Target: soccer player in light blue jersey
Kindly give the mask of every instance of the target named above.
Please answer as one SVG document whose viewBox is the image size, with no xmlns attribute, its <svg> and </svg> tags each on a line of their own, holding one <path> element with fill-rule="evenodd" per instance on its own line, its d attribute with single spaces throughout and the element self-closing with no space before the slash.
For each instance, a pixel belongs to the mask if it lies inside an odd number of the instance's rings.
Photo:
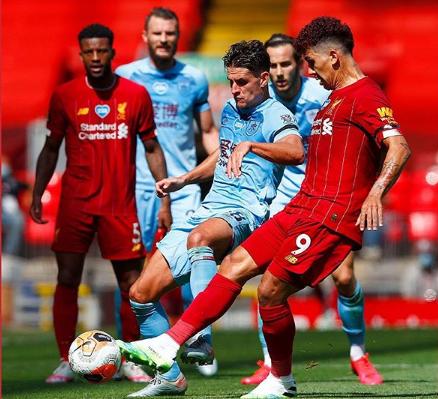
<svg viewBox="0 0 438 399">
<path fill-rule="evenodd" d="M 283 34 L 274 34 L 265 44 L 271 63 L 270 71 L 271 79 L 269 89 L 271 96 L 279 101 L 289 109 L 296 117 L 306 152 L 309 138 L 314 117 L 326 100 L 330 92 L 324 89 L 315 79 L 302 76 L 300 72 L 302 61 L 300 55 L 294 50 L 294 38 Z M 353 264 L 353 256 L 351 253 L 336 271 L 331 275 L 339 294 L 338 301 L 338 312 L 343 324 L 343 329 L 350 340 L 350 349 L 351 367 L 362 383 L 371 385 L 382 382 L 382 378 L 369 360 L 365 350 L 364 300 L 362 288 L 355 278 Z M 298 192 L 304 177 L 306 166 L 305 162 L 300 165 L 290 165 L 285 168 L 285 172 L 277 191 L 277 196 L 272 202 L 270 210 L 272 216 L 282 210 L 285 206 Z M 264 356 L 264 362 L 258 362 L 260 368 L 251 376 L 241 379 L 242 384 L 258 384 L 268 376 L 270 369 L 271 361 L 261 327 L 261 321 L 259 316 L 259 338 Z"/>
<path fill-rule="evenodd" d="M 194 119 L 202 135 L 202 142 L 208 155 L 218 148 L 218 131 L 214 124 L 208 100 L 208 83 L 204 73 L 175 59 L 175 55 L 179 36 L 179 27 L 177 15 L 171 10 L 164 8 L 155 8 L 146 18 L 145 25 L 142 37 L 149 50 L 149 57 L 118 67 L 116 73 L 146 87 L 152 98 L 158 139 L 164 152 L 169 176 L 177 176 L 192 170 L 196 165 Z M 137 204 L 143 240 L 147 248 L 151 249 L 154 234 L 158 227 L 169 228 L 168 222 L 162 214 L 165 210 L 159 210 L 161 201 L 155 194 L 155 182 L 152 177 L 140 149 L 137 153 L 137 167 L 136 188 Z M 171 194 L 171 208 L 173 223 L 181 223 L 200 206 L 200 190 L 198 186 L 193 186 Z"/>
<path fill-rule="evenodd" d="M 142 336 L 159 335 L 168 329 L 167 319 L 158 301 L 163 294 L 177 285 L 186 283 L 195 267 L 216 267 L 226 254 L 239 245 L 257 227 L 268 218 L 270 203 L 276 194 L 276 188 L 281 179 L 285 164 L 300 164 L 304 158 L 304 150 L 293 114 L 279 102 L 269 97 L 268 88 L 269 72 L 269 56 L 260 41 L 238 42 L 231 47 L 223 59 L 233 98 L 226 103 L 222 113 L 218 149 L 193 170 L 176 177 L 164 179 L 156 184 L 157 192 L 161 197 L 189 185 L 213 178 L 211 189 L 198 210 L 183 223 L 173 227 L 163 240 L 159 242 L 157 250 L 130 291 L 131 303 L 139 321 Z M 188 386 L 175 361 L 170 370 L 164 374 L 157 374 L 153 382 L 140 391 L 129 396 L 133 397 L 144 397 L 156 395 L 183 394 Z M 209 330 L 201 332 L 197 339 L 201 343 L 199 352 L 185 350 L 182 356 L 185 361 L 210 362 L 214 355 L 205 336 L 210 334 Z M 138 361 L 132 354 L 135 347 L 123 342 L 118 341 L 128 359 Z"/>
<path fill-rule="evenodd" d="M 166 8 L 154 8 L 146 18 L 142 37 L 149 50 L 149 56 L 116 69 L 116 73 L 146 87 L 151 96 L 154 109 L 154 117 L 157 128 L 157 137 L 165 156 L 168 176 L 177 176 L 192 170 L 196 164 L 194 120 L 201 134 L 203 145 L 208 155 L 218 148 L 218 132 L 213 120 L 208 100 L 208 83 L 204 74 L 199 70 L 175 59 L 179 34 L 179 24 L 177 15 L 171 10 Z M 199 185 L 193 185 L 172 194 L 169 213 L 169 197 L 160 200 L 155 194 L 155 182 L 145 161 L 144 147 L 137 145 L 136 198 L 138 216 L 144 244 L 147 250 L 151 252 L 157 229 L 168 230 L 171 226 L 180 224 L 199 207 L 201 196 Z M 193 284 L 190 288 L 189 284 L 182 286 L 182 294 L 185 306 L 189 304 L 193 296 L 198 293 L 199 285 L 208 280 L 216 273 L 216 268 L 194 270 Z M 217 362 L 210 366 L 197 367 L 200 372 L 207 375 L 217 372 Z"/>
</svg>

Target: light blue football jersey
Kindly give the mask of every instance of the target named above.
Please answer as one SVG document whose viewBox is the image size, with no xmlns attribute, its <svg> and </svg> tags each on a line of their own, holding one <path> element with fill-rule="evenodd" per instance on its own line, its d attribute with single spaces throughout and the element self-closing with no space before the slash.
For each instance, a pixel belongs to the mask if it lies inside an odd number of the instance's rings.
<svg viewBox="0 0 438 399">
<path fill-rule="evenodd" d="M 316 79 L 305 77 L 301 77 L 302 84 L 300 90 L 294 98 L 290 101 L 285 101 L 279 97 L 275 90 L 273 83 L 269 83 L 269 92 L 271 96 L 280 102 L 294 114 L 298 124 L 300 135 L 302 135 L 305 152 L 307 155 L 308 141 L 310 136 L 313 120 L 325 101 L 331 92 L 323 88 Z M 278 194 L 274 200 L 271 207 L 271 216 L 281 210 L 298 192 L 304 179 L 306 165 L 306 161 L 300 165 L 289 165 L 285 168 L 284 175 L 277 190 Z"/>
<path fill-rule="evenodd" d="M 165 156 L 169 176 L 179 176 L 193 169 L 196 165 L 194 125 L 194 113 L 206 111 L 210 108 L 208 101 L 208 83 L 206 77 L 200 70 L 179 61 L 170 69 L 163 71 L 158 70 L 148 57 L 140 60 L 121 66 L 116 69 L 117 74 L 144 86 L 148 91 L 152 99 L 154 110 L 154 117 L 157 128 L 157 136 Z M 155 191 L 155 182 L 146 163 L 144 146 L 138 142 L 137 149 L 137 161 L 136 190 Z"/>
<path fill-rule="evenodd" d="M 219 136 L 220 142 L 220 154 L 215 170 L 213 183 L 209 192 L 203 201 L 202 208 L 220 209 L 235 208 L 236 205 L 248 210 L 258 218 L 264 220 L 268 213 L 269 205 L 276 194 L 276 189 L 282 177 L 284 168 L 283 166 L 273 163 L 251 152 L 243 158 L 240 177 L 229 178 L 226 174 L 226 169 L 229 157 L 235 146 L 243 141 L 252 141 L 264 143 L 273 143 L 286 136 L 292 134 L 299 135 L 296 120 L 293 114 L 279 102 L 270 98 L 244 114 L 237 109 L 234 99 L 228 100 L 222 112 Z"/>
</svg>

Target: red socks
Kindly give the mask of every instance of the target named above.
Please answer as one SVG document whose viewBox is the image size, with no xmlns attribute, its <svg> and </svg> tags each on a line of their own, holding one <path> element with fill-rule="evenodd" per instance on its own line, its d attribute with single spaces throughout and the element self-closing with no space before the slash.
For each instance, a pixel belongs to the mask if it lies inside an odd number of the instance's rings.
<svg viewBox="0 0 438 399">
<path fill-rule="evenodd" d="M 138 323 L 135 315 L 131 307 L 129 299 L 129 295 L 128 291 L 121 291 L 121 298 L 120 315 L 122 331 L 122 336 L 123 340 L 129 342 L 133 341 L 138 340 L 140 336 Z"/>
<path fill-rule="evenodd" d="M 272 363 L 271 371 L 274 376 L 279 377 L 291 375 L 292 352 L 295 331 L 295 325 L 293 317 L 289 307 L 287 303 L 281 305 L 260 307 L 260 314 L 263 321 L 263 331 Z"/>
<path fill-rule="evenodd" d="M 61 358 L 64 360 L 68 360 L 68 354 L 69 348 L 75 337 L 77 320 L 78 318 L 78 287 L 71 287 L 57 284 L 55 292 L 53 306 L 53 321 L 56 339 Z"/>
<path fill-rule="evenodd" d="M 242 288 L 239 284 L 217 273 L 211 281 L 205 290 L 198 295 L 184 313 L 181 318 L 167 333 L 170 336 L 180 345 L 187 341 L 192 336 L 221 317 L 230 307 L 240 293 Z"/>
</svg>

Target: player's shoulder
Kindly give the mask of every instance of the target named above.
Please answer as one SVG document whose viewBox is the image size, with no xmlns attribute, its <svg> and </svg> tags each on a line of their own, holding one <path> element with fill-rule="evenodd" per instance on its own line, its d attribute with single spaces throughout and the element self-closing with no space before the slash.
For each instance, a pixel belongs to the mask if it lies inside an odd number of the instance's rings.
<svg viewBox="0 0 438 399">
<path fill-rule="evenodd" d="M 143 94 L 146 90 L 143 86 L 133 81 L 128 79 L 121 76 L 118 77 L 119 81 L 119 84 L 120 88 L 127 90 L 128 90 L 133 93 L 139 93 Z"/>
<path fill-rule="evenodd" d="M 54 93 L 59 94 L 64 94 L 68 93 L 72 91 L 75 91 L 82 88 L 85 84 L 85 76 L 81 76 L 81 77 L 76 78 L 66 82 L 59 85 L 55 88 Z"/>
<path fill-rule="evenodd" d="M 350 94 L 354 97 L 358 99 L 357 103 L 359 107 L 366 107 L 370 103 L 387 105 L 389 102 L 382 88 L 372 79 L 368 77 L 364 77 L 358 81 L 354 85 L 354 92 Z"/>
<path fill-rule="evenodd" d="M 148 64 L 146 59 L 144 58 L 145 59 L 140 59 L 129 63 L 118 66 L 115 70 L 115 73 L 120 76 L 128 79 L 136 72 L 141 72 L 146 73 L 149 69 Z"/>
<path fill-rule="evenodd" d="M 272 114 L 272 113 L 281 114 L 287 113 L 288 114 L 292 114 L 292 112 L 280 101 L 275 98 L 271 97 L 262 104 L 262 108 L 265 113 Z"/>
<path fill-rule="evenodd" d="M 302 76 L 302 88 L 300 96 L 300 100 L 306 102 L 317 103 L 322 105 L 326 99 L 327 99 L 331 92 L 322 87 L 318 80 L 314 79 L 314 78 Z"/>
<path fill-rule="evenodd" d="M 191 65 L 179 60 L 176 60 L 175 70 L 176 69 L 177 70 L 179 74 L 191 79 L 192 79 L 199 84 L 203 84 L 207 83 L 207 78 L 204 72 L 200 69 L 192 65 Z"/>
</svg>

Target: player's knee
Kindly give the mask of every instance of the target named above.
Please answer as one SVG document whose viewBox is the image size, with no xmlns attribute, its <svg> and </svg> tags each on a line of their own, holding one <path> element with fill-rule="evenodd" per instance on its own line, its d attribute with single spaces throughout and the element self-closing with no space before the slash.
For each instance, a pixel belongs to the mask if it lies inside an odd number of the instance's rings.
<svg viewBox="0 0 438 399">
<path fill-rule="evenodd" d="M 195 230 L 191 231 L 187 239 L 187 245 L 188 249 L 201 246 L 208 246 L 209 242 L 208 238 L 204 232 L 195 229 Z"/>
<path fill-rule="evenodd" d="M 151 294 L 150 290 L 146 290 L 142 289 L 141 288 L 139 284 L 134 283 L 130 288 L 129 291 L 129 296 L 130 300 L 135 301 L 135 302 L 144 304 L 149 302 L 153 302 L 153 299 L 151 299 Z"/>
<path fill-rule="evenodd" d="M 68 270 L 62 270 L 64 271 L 59 270 L 57 280 L 57 284 L 73 288 L 79 287 L 79 286 L 81 282 L 81 274 L 77 275 L 77 274 Z"/>
<path fill-rule="evenodd" d="M 275 293 L 272 287 L 262 281 L 259 285 L 257 291 L 258 301 L 260 306 L 267 306 L 272 305 L 273 300 L 275 296 Z"/>
<path fill-rule="evenodd" d="M 342 295 L 347 296 L 351 295 L 354 291 L 356 283 L 355 277 L 353 272 L 351 271 L 344 271 L 346 272 L 339 273 L 333 276 L 333 280 L 335 285 L 337 289 L 341 294 Z"/>
<path fill-rule="evenodd" d="M 220 266 L 219 271 L 220 274 L 231 280 L 240 283 L 242 286 L 248 280 L 256 275 L 260 274 L 260 269 L 248 255 L 246 251 L 244 253 L 239 247 L 229 255 L 225 257 Z"/>
</svg>

